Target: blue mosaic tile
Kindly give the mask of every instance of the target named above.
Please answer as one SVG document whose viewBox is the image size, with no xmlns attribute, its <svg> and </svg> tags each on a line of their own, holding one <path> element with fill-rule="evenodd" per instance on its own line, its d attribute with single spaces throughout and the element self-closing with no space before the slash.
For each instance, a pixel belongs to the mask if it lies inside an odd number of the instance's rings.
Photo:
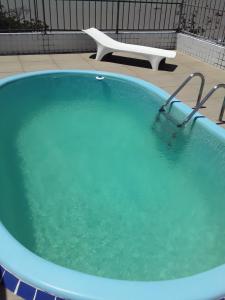
<svg viewBox="0 0 225 300">
<path fill-rule="evenodd" d="M 55 300 L 55 296 L 53 296 L 45 292 L 38 290 L 36 295 L 35 300 Z"/>
<path fill-rule="evenodd" d="M 19 280 L 13 275 L 11 274 L 7 271 L 5 271 L 2 281 L 3 284 L 5 288 L 9 289 L 10 291 L 14 292 Z"/>
<path fill-rule="evenodd" d="M 3 267 L 1 265 L 0 268 L 0 282 L 3 276 L 4 271 L 5 271 Z"/>
<path fill-rule="evenodd" d="M 23 282 L 20 282 L 20 284 L 18 288 L 17 295 L 21 297 L 26 300 L 33 300 L 36 289 L 29 285 Z"/>
<path fill-rule="evenodd" d="M 19 284 L 16 294 L 25 300 L 33 300 L 35 296 L 35 300 L 65 300 L 65 299 L 58 297 L 56 297 L 40 290 L 37 290 L 36 297 L 35 294 L 36 290 L 35 288 L 21 281 Z M 13 292 L 15 292 L 15 290 L 18 284 L 19 280 L 19 279 L 7 271 L 0 265 L 0 282 L 2 281 L 3 286 L 9 290 Z"/>
</svg>

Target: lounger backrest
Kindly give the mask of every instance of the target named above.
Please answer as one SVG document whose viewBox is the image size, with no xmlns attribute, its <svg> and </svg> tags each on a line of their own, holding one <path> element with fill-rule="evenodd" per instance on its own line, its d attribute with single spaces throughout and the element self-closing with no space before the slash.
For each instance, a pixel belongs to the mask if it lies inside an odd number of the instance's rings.
<svg viewBox="0 0 225 300">
<path fill-rule="evenodd" d="M 89 35 L 97 42 L 105 46 L 108 44 L 110 46 L 114 45 L 117 42 L 102 32 L 95 28 L 90 28 L 82 31 L 86 32 Z"/>
</svg>

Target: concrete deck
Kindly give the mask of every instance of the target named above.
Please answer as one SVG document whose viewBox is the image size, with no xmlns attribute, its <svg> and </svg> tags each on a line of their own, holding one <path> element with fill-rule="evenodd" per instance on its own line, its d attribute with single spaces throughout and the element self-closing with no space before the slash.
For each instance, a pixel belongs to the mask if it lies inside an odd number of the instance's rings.
<svg viewBox="0 0 225 300">
<path fill-rule="evenodd" d="M 46 70 L 67 69 L 81 69 L 100 70 L 113 72 L 135 76 L 150 82 L 162 88 L 171 94 L 177 87 L 190 73 L 198 71 L 204 73 L 206 80 L 206 84 L 204 94 L 208 92 L 215 84 L 221 83 L 225 83 L 225 72 L 212 66 L 197 60 L 189 56 L 179 53 L 175 59 L 167 59 L 166 64 L 162 64 L 159 71 L 153 71 L 150 67 L 148 62 L 143 60 L 138 59 L 133 56 L 123 54 L 123 56 L 115 55 L 107 56 L 103 62 L 94 61 L 92 53 L 83 53 L 79 54 L 62 54 L 40 55 L 1 56 L 0 57 L 0 78 L 23 72 Z M 202 109 L 201 113 L 213 120 L 217 122 L 220 109 L 225 95 L 225 91 L 221 89 L 214 94 L 207 104 L 207 108 Z M 191 107 L 193 107 L 195 103 L 199 85 L 198 78 L 195 78 L 177 97 Z M 21 299 L 0 287 L 0 300 L 12 300 Z M 218 126 L 225 127 L 225 123 Z"/>
</svg>

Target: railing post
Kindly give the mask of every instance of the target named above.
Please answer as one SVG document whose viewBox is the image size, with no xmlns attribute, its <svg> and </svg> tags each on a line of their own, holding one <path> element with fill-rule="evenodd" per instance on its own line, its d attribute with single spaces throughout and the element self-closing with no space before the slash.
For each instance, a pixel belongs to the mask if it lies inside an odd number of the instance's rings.
<svg viewBox="0 0 225 300">
<path fill-rule="evenodd" d="M 34 1 L 34 9 L 35 19 L 35 23 L 34 30 L 37 31 L 38 31 L 37 25 L 38 17 L 38 13 L 37 4 L 35 0 Z"/>
<path fill-rule="evenodd" d="M 181 30 L 181 24 L 183 12 L 184 2 L 186 0 L 182 0 L 182 2 L 180 4 L 180 10 L 179 19 L 177 31 L 180 32 Z"/>
<path fill-rule="evenodd" d="M 222 122 L 223 122 L 223 117 L 225 110 L 225 96 L 223 102 L 221 109 L 219 117 L 219 121 Z"/>
<path fill-rule="evenodd" d="M 44 30 L 44 34 L 48 33 L 47 32 L 46 16 L 45 13 L 45 7 L 44 0 L 42 0 L 42 4 L 43 14 Z"/>
<path fill-rule="evenodd" d="M 117 1 L 117 11 L 116 26 L 116 34 L 118 34 L 119 28 L 119 20 L 120 6 L 120 1 Z"/>
</svg>

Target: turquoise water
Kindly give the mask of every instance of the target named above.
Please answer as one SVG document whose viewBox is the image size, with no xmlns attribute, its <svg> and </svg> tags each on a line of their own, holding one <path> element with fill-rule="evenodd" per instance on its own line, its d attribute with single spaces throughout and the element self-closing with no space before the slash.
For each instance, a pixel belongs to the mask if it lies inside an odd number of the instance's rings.
<svg viewBox="0 0 225 300">
<path fill-rule="evenodd" d="M 90 274 L 112 278 L 132 280 L 159 280 L 179 278 L 205 271 L 225 263 L 225 190 L 224 179 L 225 157 L 225 142 L 221 142 L 196 124 L 192 131 L 176 129 L 173 125 L 169 125 L 162 116 L 155 124 L 155 116 L 160 105 L 155 94 L 131 82 L 108 77 L 102 81 L 97 81 L 94 75 L 47 75 L 21 80 L 0 88 L 0 165 L 0 218 L 12 235 L 26 247 L 43 258 L 69 268 Z"/>
</svg>

